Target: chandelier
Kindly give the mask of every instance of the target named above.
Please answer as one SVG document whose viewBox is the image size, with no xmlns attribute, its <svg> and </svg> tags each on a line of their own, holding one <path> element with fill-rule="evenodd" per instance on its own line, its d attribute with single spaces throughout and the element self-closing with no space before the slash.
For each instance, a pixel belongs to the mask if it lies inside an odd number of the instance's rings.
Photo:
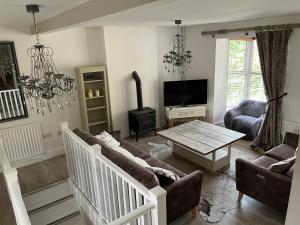
<svg viewBox="0 0 300 225">
<path fill-rule="evenodd" d="M 53 106 L 56 105 L 59 109 L 63 109 L 63 105 L 71 107 L 71 100 L 75 101 L 74 90 L 75 89 L 74 82 L 75 80 L 68 76 L 59 72 L 56 67 L 53 60 L 53 49 L 49 47 L 42 45 L 39 41 L 39 35 L 37 26 L 36 22 L 35 13 L 39 12 L 39 5 L 27 5 L 26 8 L 28 13 L 32 13 L 33 17 L 34 28 L 36 41 L 36 44 L 31 47 L 27 50 L 27 54 L 31 59 L 31 73 L 28 75 L 24 75 L 19 78 L 21 89 L 25 96 L 29 100 L 32 110 L 36 108 L 37 114 L 42 113 L 43 116 L 46 111 L 53 113 Z"/>
<path fill-rule="evenodd" d="M 172 39 L 172 48 L 167 54 L 163 56 L 163 62 L 165 66 L 165 68 L 169 73 L 178 74 L 180 78 L 184 78 L 184 75 L 189 68 L 190 70 L 190 66 L 192 59 L 192 54 L 191 50 L 185 50 L 184 45 L 184 35 L 183 35 L 181 30 L 180 25 L 182 21 L 180 20 L 175 20 L 175 23 L 178 27 L 178 34 L 174 35 Z"/>
</svg>

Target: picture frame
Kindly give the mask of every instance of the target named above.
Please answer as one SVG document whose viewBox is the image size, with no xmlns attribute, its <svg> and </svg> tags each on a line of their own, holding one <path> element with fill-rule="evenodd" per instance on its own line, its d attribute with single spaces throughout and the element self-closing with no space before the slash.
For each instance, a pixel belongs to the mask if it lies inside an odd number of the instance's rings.
<svg viewBox="0 0 300 225">
<path fill-rule="evenodd" d="M 15 46 L 13 41 L 0 41 L 0 123 L 29 117 L 28 116 L 28 113 L 25 98 L 23 93 L 22 93 L 20 85 L 18 84 L 20 75 L 17 58 L 16 55 Z"/>
</svg>

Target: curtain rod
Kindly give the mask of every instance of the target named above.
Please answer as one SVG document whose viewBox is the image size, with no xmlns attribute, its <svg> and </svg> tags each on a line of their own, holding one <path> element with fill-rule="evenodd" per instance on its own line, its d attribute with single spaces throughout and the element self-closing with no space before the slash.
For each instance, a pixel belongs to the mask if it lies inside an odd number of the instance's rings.
<svg viewBox="0 0 300 225">
<path fill-rule="evenodd" d="M 300 28 L 300 24 L 299 23 L 297 24 L 285 24 L 277 25 L 259 26 L 242 28 L 224 29 L 217 30 L 213 31 L 203 31 L 202 30 L 201 35 L 211 35 L 213 36 L 219 34 L 225 34 L 235 32 L 241 32 L 241 31 L 246 33 L 247 36 L 248 34 L 249 33 L 247 32 L 255 30 L 254 31 L 258 28 L 262 31 L 267 30 L 279 30 L 287 27 L 294 28 Z"/>
</svg>

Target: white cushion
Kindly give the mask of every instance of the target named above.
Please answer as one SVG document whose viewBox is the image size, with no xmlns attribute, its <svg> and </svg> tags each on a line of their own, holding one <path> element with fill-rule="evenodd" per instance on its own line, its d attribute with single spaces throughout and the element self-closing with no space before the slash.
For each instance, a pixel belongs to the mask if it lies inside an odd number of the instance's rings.
<svg viewBox="0 0 300 225">
<path fill-rule="evenodd" d="M 111 147 L 115 147 L 120 146 L 120 142 L 119 142 L 113 138 L 110 134 L 105 131 L 102 132 L 98 135 L 94 136 L 106 144 Z"/>
<path fill-rule="evenodd" d="M 284 172 L 288 170 L 294 165 L 296 159 L 295 155 L 294 157 L 289 158 L 285 160 L 280 161 L 269 166 L 269 170 L 270 169 L 274 172 L 280 173 Z"/>
<path fill-rule="evenodd" d="M 180 180 L 180 177 L 177 175 L 172 171 L 158 167 L 147 167 L 147 169 L 148 169 L 154 173 L 155 174 L 156 174 L 172 179 L 174 181 Z"/>
</svg>

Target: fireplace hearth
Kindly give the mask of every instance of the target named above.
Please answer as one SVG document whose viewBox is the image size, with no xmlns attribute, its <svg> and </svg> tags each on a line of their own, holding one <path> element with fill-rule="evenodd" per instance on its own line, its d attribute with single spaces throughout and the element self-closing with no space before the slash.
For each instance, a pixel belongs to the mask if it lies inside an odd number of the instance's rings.
<svg viewBox="0 0 300 225">
<path fill-rule="evenodd" d="M 136 141 L 138 141 L 139 135 L 143 134 L 147 132 L 154 131 L 155 131 L 156 134 L 156 110 L 149 107 L 143 107 L 142 90 L 142 86 L 141 81 L 136 71 L 135 70 L 132 74 L 133 78 L 134 79 L 136 83 L 137 101 L 138 108 L 134 110 L 130 110 L 128 113 L 129 121 L 129 127 L 130 135 L 131 137 L 131 132 L 134 131 L 136 137 Z"/>
</svg>

